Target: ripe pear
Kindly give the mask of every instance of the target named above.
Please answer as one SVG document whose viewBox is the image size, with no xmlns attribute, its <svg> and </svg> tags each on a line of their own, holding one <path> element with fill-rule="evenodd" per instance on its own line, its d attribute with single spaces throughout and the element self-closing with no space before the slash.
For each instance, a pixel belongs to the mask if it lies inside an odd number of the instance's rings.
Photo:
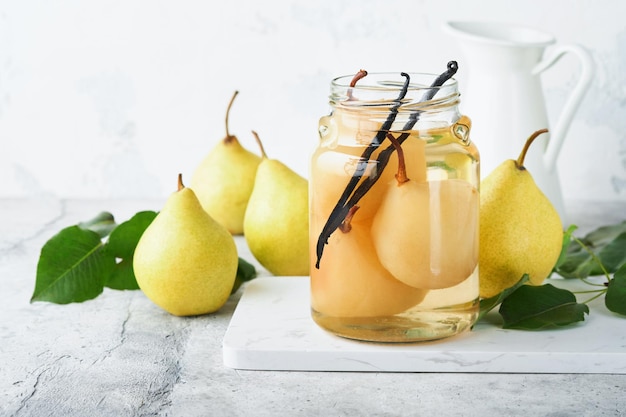
<svg viewBox="0 0 626 417">
<path fill-rule="evenodd" d="M 251 252 L 261 265 L 276 276 L 309 275 L 308 208 L 308 181 L 277 160 L 268 158 L 257 134 L 253 133 L 260 146 L 263 157 L 257 171 L 254 187 L 244 218 L 244 236 Z"/>
<path fill-rule="evenodd" d="M 243 147 L 235 135 L 230 134 L 228 126 L 228 116 L 233 102 L 238 93 L 236 90 L 227 108 L 226 119 L 226 136 L 209 153 L 200 163 L 195 170 L 191 179 L 190 186 L 195 192 L 201 204 L 205 211 L 232 234 L 243 234 L 243 220 L 250 195 L 252 191 L 257 168 L 260 162 L 261 158 Z"/>
<path fill-rule="evenodd" d="M 311 279 L 311 296 L 312 308 L 324 315 L 338 317 L 366 317 L 387 316 L 400 313 L 420 303 L 424 298 L 428 291 L 411 287 L 397 280 L 382 266 L 377 257 L 370 234 L 368 224 L 359 223 L 351 225 L 350 231 L 338 230 L 330 236 L 324 254 L 324 258 L 319 270 L 313 269 Z"/>
<path fill-rule="evenodd" d="M 374 245 L 381 263 L 396 279 L 412 287 L 426 289 L 440 289 L 452 287 L 466 280 L 476 268 L 478 260 L 478 213 L 479 201 L 477 189 L 467 181 L 455 179 L 436 181 L 413 181 L 406 176 L 403 147 L 396 142 L 398 165 L 397 179 L 391 182 L 379 209 L 373 220 L 371 231 Z"/>
<path fill-rule="evenodd" d="M 184 186 L 180 174 L 178 190 L 169 197 L 162 209 L 140 238 L 134 253 L 133 266 L 138 285 L 148 298 L 163 309 L 176 316 L 200 315 L 216 311 L 222 307 L 228 298 L 234 285 L 238 263 L 238 255 L 234 240 L 230 233 L 203 210 L 193 190 Z"/>
<path fill-rule="evenodd" d="M 563 235 L 563 227 L 559 215 L 549 200 L 537 186 L 534 180 L 523 164 L 526 153 L 533 140 L 548 130 L 544 129 L 534 133 L 528 139 L 517 160 L 507 160 L 493 170 L 481 183 L 480 210 L 480 234 L 479 267 L 480 297 L 489 298 L 512 286 L 520 280 L 524 274 L 529 274 L 530 284 L 540 285 L 551 272 L 561 252 Z"/>
</svg>

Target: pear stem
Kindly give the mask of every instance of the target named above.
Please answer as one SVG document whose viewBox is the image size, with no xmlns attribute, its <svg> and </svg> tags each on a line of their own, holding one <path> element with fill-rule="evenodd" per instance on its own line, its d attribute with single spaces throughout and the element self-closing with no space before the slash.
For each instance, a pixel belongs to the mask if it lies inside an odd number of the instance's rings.
<svg viewBox="0 0 626 417">
<path fill-rule="evenodd" d="M 178 183 L 177 187 L 178 191 L 180 191 L 185 188 L 185 187 L 182 180 L 182 173 L 179 173 L 178 176 Z"/>
<path fill-rule="evenodd" d="M 265 158 L 267 158 L 267 156 L 262 143 L 259 136 L 256 131 L 252 130 L 252 134 L 253 134 L 258 145 L 260 149 L 262 157 Z"/>
<path fill-rule="evenodd" d="M 366 70 L 360 69 L 355 75 L 351 81 L 350 86 L 351 88 L 355 87 L 357 82 L 368 74 Z"/>
<path fill-rule="evenodd" d="M 341 224 L 338 228 L 342 233 L 346 233 L 350 232 L 352 228 L 351 223 L 353 217 L 356 212 L 359 208 L 360 206 L 356 205 L 351 207 L 346 216 Z"/>
<path fill-rule="evenodd" d="M 225 119 L 225 124 L 226 136 L 224 140 L 225 143 L 229 143 L 233 141 L 233 136 L 230 135 L 229 130 L 229 116 L 230 110 L 237 95 L 238 95 L 238 91 L 236 90 L 233 94 L 227 108 Z"/>
<path fill-rule="evenodd" d="M 354 76 L 350 83 L 350 88 L 347 92 L 348 98 L 347 100 L 349 101 L 354 99 L 352 92 L 352 90 L 356 85 L 357 82 L 369 74 L 366 70 L 360 69 Z"/>
<path fill-rule="evenodd" d="M 409 179 L 407 176 L 405 159 L 404 152 L 400 143 L 391 133 L 388 133 L 386 137 L 389 139 L 396 150 L 398 157 L 398 170 L 395 177 L 398 182 L 398 187 L 409 181 Z"/>
<path fill-rule="evenodd" d="M 518 158 L 515 163 L 518 169 L 524 169 L 523 163 L 527 152 L 530 146 L 535 139 L 540 135 L 548 132 L 548 129 L 542 129 L 535 132 L 527 139 L 523 148 Z"/>
</svg>

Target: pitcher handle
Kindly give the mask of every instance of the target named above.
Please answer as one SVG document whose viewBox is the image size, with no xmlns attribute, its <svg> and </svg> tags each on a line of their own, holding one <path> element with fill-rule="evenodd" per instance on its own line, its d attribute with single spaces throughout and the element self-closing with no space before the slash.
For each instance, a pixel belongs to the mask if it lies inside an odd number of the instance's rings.
<svg viewBox="0 0 626 417">
<path fill-rule="evenodd" d="M 544 164 L 549 173 L 554 169 L 558 155 L 569 127 L 582 99 L 587 91 L 593 76 L 594 70 L 594 64 L 590 54 L 585 49 L 578 45 L 563 45 L 555 47 L 550 56 L 537 64 L 533 69 L 532 73 L 536 75 L 548 69 L 560 59 L 566 53 L 571 52 L 579 58 L 581 65 L 581 75 L 574 89 L 567 100 L 555 127 L 551 133 L 547 148 L 544 154 Z"/>
</svg>

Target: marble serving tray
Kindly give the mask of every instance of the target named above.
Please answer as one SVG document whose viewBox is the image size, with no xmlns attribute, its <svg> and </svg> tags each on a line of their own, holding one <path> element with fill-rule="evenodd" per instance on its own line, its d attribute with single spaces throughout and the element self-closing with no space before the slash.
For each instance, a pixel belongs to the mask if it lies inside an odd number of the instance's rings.
<svg viewBox="0 0 626 417">
<path fill-rule="evenodd" d="M 435 372 L 508 373 L 626 373 L 626 319 L 613 314 L 604 307 L 602 298 L 590 303 L 590 313 L 582 323 L 560 329 L 536 331 L 504 330 L 488 319 L 497 319 L 497 313 L 488 316 L 471 331 L 446 340 L 412 344 L 383 344 L 354 341 L 335 336 L 318 327 L 310 318 L 309 303 L 309 277 L 261 277 L 248 283 L 233 315 L 223 341 L 223 359 L 226 366 L 237 369 L 301 371 Z M 558 280 L 558 286 L 574 290 L 581 285 L 576 280 Z"/>
</svg>

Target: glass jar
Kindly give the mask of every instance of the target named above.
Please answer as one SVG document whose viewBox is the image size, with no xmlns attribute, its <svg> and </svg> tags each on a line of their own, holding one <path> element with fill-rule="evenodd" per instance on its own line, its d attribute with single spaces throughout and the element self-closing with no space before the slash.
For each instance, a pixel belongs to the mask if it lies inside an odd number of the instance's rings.
<svg viewBox="0 0 626 417">
<path fill-rule="evenodd" d="M 470 328 L 477 318 L 479 306 L 478 263 L 479 154 L 470 137 L 470 120 L 458 112 L 459 95 L 457 82 L 450 75 L 443 85 L 437 86 L 437 74 L 375 73 L 351 83 L 352 75 L 332 80 L 330 97 L 331 113 L 319 120 L 320 142 L 311 159 L 310 186 L 311 310 L 314 321 L 323 328 L 337 335 L 354 339 L 383 342 L 407 342 L 432 340 L 452 336 Z"/>
</svg>

